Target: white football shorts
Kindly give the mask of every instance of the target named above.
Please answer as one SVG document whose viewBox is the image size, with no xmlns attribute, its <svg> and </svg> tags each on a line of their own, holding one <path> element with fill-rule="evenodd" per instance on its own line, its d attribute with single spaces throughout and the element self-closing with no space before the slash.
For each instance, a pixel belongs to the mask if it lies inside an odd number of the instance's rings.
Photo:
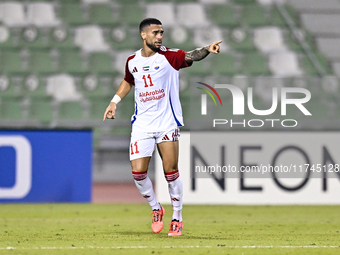
<svg viewBox="0 0 340 255">
<path fill-rule="evenodd" d="M 161 132 L 132 132 L 131 137 L 129 152 L 130 157 L 130 161 L 140 158 L 147 157 L 151 157 L 155 149 L 157 144 L 164 142 L 178 141 L 180 135 L 179 130 L 180 129 L 176 128 L 169 131 Z"/>
</svg>

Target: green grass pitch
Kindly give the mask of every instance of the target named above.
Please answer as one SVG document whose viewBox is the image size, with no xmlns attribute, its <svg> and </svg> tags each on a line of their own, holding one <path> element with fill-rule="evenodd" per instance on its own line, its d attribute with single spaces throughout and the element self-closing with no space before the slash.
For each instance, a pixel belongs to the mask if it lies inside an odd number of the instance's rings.
<svg viewBox="0 0 340 255">
<path fill-rule="evenodd" d="M 185 205 L 184 210 L 184 228 L 182 237 L 167 237 L 172 211 L 171 206 L 165 206 L 164 228 L 160 234 L 154 234 L 150 229 L 151 218 L 149 205 L 143 204 L 1 204 L 0 209 L 0 254 L 176 254 L 323 254 L 340 254 L 340 206 L 257 206 Z"/>
</svg>

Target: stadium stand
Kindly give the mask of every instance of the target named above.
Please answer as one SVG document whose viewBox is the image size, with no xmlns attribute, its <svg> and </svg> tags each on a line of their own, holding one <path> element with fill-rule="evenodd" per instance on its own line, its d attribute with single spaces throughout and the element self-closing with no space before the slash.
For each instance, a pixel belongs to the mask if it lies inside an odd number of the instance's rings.
<svg viewBox="0 0 340 255">
<path fill-rule="evenodd" d="M 312 109 L 314 125 L 302 122 L 300 129 L 338 128 L 336 121 L 332 122 L 339 114 L 337 101 L 339 96 L 340 58 L 339 51 L 340 2 L 336 0 L 192 0 L 181 1 L 149 0 L 134 1 L 130 0 L 50 0 L 43 1 L 27 0 L 19 1 L 9 0 L 0 2 L 0 128 L 14 127 L 29 128 L 90 128 L 94 130 L 94 144 L 97 151 L 107 147 L 108 141 L 116 136 L 128 138 L 130 131 L 130 117 L 134 111 L 133 94 L 129 95 L 127 100 L 123 100 L 116 116 L 118 121 L 101 122 L 104 110 L 123 76 L 126 58 L 141 46 L 138 25 L 143 18 L 151 16 L 161 19 L 166 30 L 164 40 L 164 46 L 189 50 L 222 39 L 221 54 L 215 57 L 208 57 L 205 61 L 194 63 L 193 67 L 184 69 L 181 74 L 181 90 L 180 94 L 185 118 L 190 118 L 190 87 L 197 81 L 232 83 L 245 90 L 249 86 L 258 88 L 254 92 L 254 104 L 268 107 L 267 97 L 260 96 L 271 88 L 268 84 L 309 88 L 322 105 L 309 103 L 308 108 Z M 189 130 L 189 121 L 187 121 L 182 130 Z M 288 116 L 296 117 L 298 113 L 293 111 Z M 112 143 L 112 147 L 121 149 L 117 144 Z"/>
</svg>

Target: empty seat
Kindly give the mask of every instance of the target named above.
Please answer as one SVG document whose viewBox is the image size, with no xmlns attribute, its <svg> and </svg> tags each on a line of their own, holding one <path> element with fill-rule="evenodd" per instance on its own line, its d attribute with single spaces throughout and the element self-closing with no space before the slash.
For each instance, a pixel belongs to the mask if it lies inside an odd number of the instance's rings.
<svg viewBox="0 0 340 255">
<path fill-rule="evenodd" d="M 232 2 L 236 4 L 249 5 L 256 4 L 256 0 L 232 0 Z"/>
<path fill-rule="evenodd" d="M 86 23 L 81 6 L 79 3 L 68 3 L 71 1 L 64 2 L 61 6 L 60 16 L 63 21 L 70 25 L 82 25 Z"/>
<path fill-rule="evenodd" d="M 205 45 L 209 45 L 213 42 L 223 40 L 223 35 L 222 30 L 218 27 L 211 26 L 209 29 L 203 27 L 198 29 L 194 29 L 194 36 L 193 41 L 195 46 L 197 47 L 201 47 Z M 219 49 L 223 52 L 228 50 L 227 42 L 223 42 L 223 46 Z"/>
<path fill-rule="evenodd" d="M 182 72 L 193 75 L 200 76 L 204 76 L 210 74 L 211 74 L 211 68 L 210 61 L 207 59 L 203 60 L 205 61 L 197 61 L 193 62 L 193 63 L 192 67 L 186 68 L 182 70 Z"/>
<path fill-rule="evenodd" d="M 101 28 L 101 27 L 94 25 L 88 25 L 90 26 L 85 26 L 79 27 L 76 29 L 75 36 L 75 44 L 81 48 L 82 50 L 90 52 L 93 51 L 105 51 L 109 50 L 109 46 L 105 41 L 103 32 Z"/>
<path fill-rule="evenodd" d="M 256 51 L 255 46 L 253 42 L 252 36 L 250 34 L 248 30 L 241 28 L 237 28 L 229 32 L 229 41 L 228 41 L 230 45 L 234 50 L 242 52 L 247 51 Z"/>
<path fill-rule="evenodd" d="M 133 3 L 135 4 L 122 4 L 119 11 L 120 15 L 120 20 L 125 21 L 121 23 L 126 23 L 130 25 L 132 25 L 138 27 L 141 21 L 144 17 L 144 12 L 142 8 L 137 4 Z"/>
<path fill-rule="evenodd" d="M 220 4 L 221 5 L 212 5 L 209 14 L 209 18 L 216 24 L 220 26 L 225 26 L 232 27 L 237 25 L 238 23 L 235 17 L 234 18 L 234 13 L 235 13 L 232 7 L 228 5 L 224 5 Z"/>
<path fill-rule="evenodd" d="M 243 74 L 254 75 L 265 75 L 269 74 L 269 71 L 266 60 L 263 54 L 255 53 L 249 53 L 245 55 L 244 54 L 242 61 L 242 70 Z"/>
<path fill-rule="evenodd" d="M 37 48 L 41 49 L 42 48 L 46 48 L 50 47 L 49 40 L 49 36 L 47 31 L 39 29 L 30 26 L 23 29 L 22 29 L 20 37 L 20 46 L 22 47 L 33 48 Z"/>
<path fill-rule="evenodd" d="M 110 93 L 109 88 L 112 83 L 112 77 L 106 76 L 102 76 L 102 77 L 95 75 L 88 75 L 84 77 L 83 77 L 81 81 L 81 86 L 80 86 L 82 94 L 88 98 L 97 97 L 95 98 L 101 97 L 99 98 L 107 97 Z"/>
<path fill-rule="evenodd" d="M 49 94 L 48 96 L 46 90 L 46 86 L 42 79 L 39 77 L 35 75 L 30 75 L 26 77 L 25 77 L 24 81 L 22 85 L 21 92 L 22 95 L 25 96 L 32 98 L 34 100 L 37 98 L 51 99 L 50 98 Z"/>
<path fill-rule="evenodd" d="M 89 115 L 90 119 L 101 121 L 103 118 L 104 113 L 110 102 L 112 98 L 111 96 L 107 96 L 105 97 L 93 97 L 89 98 L 90 100 L 90 108 Z M 119 107 L 123 112 L 124 110 L 124 108 L 120 107 Z M 123 99 L 122 103 L 124 101 Z"/>
<path fill-rule="evenodd" d="M 258 26 L 262 26 L 266 25 L 268 21 L 267 22 L 266 14 L 264 10 L 261 6 L 257 5 L 246 5 L 243 7 L 242 14 L 242 21 L 249 25 L 250 26 L 254 26 L 254 27 Z"/>
<path fill-rule="evenodd" d="M 29 71 L 33 73 L 52 73 L 56 71 L 57 70 L 55 65 L 53 63 L 51 55 L 49 51 L 31 51 L 31 55 L 29 63 Z"/>
<path fill-rule="evenodd" d="M 211 63 L 212 69 L 213 71 L 223 75 L 228 75 L 232 76 L 232 75 L 236 74 L 237 69 L 236 68 L 235 61 L 233 56 L 229 54 L 224 54 L 222 53 L 217 56 L 211 59 Z"/>
<path fill-rule="evenodd" d="M 267 53 L 278 51 L 281 51 L 286 49 L 281 31 L 279 28 L 275 27 L 265 27 L 263 28 L 258 28 L 254 30 L 254 43 L 257 48 L 262 52 Z"/>
<path fill-rule="evenodd" d="M 208 22 L 206 18 L 205 11 L 202 5 L 198 3 L 183 3 L 177 5 L 177 21 L 178 23 L 188 27 L 191 28 L 203 26 L 208 24 Z"/>
<path fill-rule="evenodd" d="M 9 98 L 20 97 L 20 89 L 14 81 L 14 78 L 10 76 L 4 75 L 0 75 L 0 98 Z"/>
<path fill-rule="evenodd" d="M 34 25 L 37 26 L 55 26 L 59 24 L 60 24 L 60 20 L 57 19 L 55 12 L 54 7 L 52 3 L 44 3 L 40 2 L 38 3 L 32 3 L 28 4 L 27 14 L 28 20 L 29 23 Z"/>
<path fill-rule="evenodd" d="M 269 67 L 271 71 L 274 75 L 283 76 L 298 76 L 302 74 L 302 72 L 299 66 L 297 55 L 293 52 L 287 51 L 283 51 L 281 52 L 273 53 L 269 55 Z"/>
<path fill-rule="evenodd" d="M 19 39 L 20 35 L 19 33 L 20 29 L 9 29 L 8 27 L 0 25 L 0 49 L 3 48 L 7 48 L 5 49 L 12 48 L 17 48 L 19 45 Z"/>
<path fill-rule="evenodd" d="M 84 116 L 83 115 L 83 110 L 81 102 L 77 101 L 63 101 L 65 102 L 61 102 L 58 107 L 58 119 L 61 120 L 74 120 L 72 121 L 82 120 Z"/>
<path fill-rule="evenodd" d="M 163 39 L 164 43 L 164 45 L 170 48 L 178 48 L 183 50 L 188 51 L 192 50 L 196 48 L 193 43 L 192 38 L 193 38 L 192 33 L 190 30 L 180 26 L 176 26 L 171 29 L 171 30 L 169 34 Z"/>
<path fill-rule="evenodd" d="M 123 50 L 125 51 L 120 51 L 116 53 L 115 58 L 115 66 L 114 64 L 116 71 L 117 71 L 122 74 L 125 74 L 125 68 L 126 62 L 128 58 L 135 50 Z"/>
<path fill-rule="evenodd" d="M 53 119 L 53 110 L 50 99 L 42 99 L 41 98 L 32 100 L 28 108 L 28 119 L 32 120 L 36 120 L 44 124 L 46 124 L 50 123 Z"/>
<path fill-rule="evenodd" d="M 91 53 L 89 56 L 89 69 L 91 72 L 102 73 L 113 73 L 113 62 L 110 54 L 104 53 Z"/>
<path fill-rule="evenodd" d="M 155 3 L 153 4 L 148 4 L 146 7 L 146 17 L 151 17 L 156 18 L 160 20 L 164 26 L 170 26 L 174 25 L 176 20 L 175 16 L 175 12 L 174 5 L 171 3 Z"/>
<path fill-rule="evenodd" d="M 58 102 L 69 101 L 79 101 L 82 99 L 82 95 L 77 90 L 75 83 L 75 80 L 73 76 L 66 74 L 57 74 L 59 75 L 55 75 L 47 77 L 47 81 L 46 92 L 49 96 L 52 96 L 54 100 Z"/>
<path fill-rule="evenodd" d="M 93 4 L 89 6 L 89 19 L 90 23 L 94 24 L 103 25 L 109 25 L 116 24 L 117 22 L 117 18 L 119 17 L 114 17 L 112 9 L 110 5 L 106 4 L 102 4 L 98 3 L 100 4 Z"/>
<path fill-rule="evenodd" d="M 24 66 L 23 60 L 21 56 L 20 52 L 16 51 L 2 51 L 0 57 L 1 57 L 0 66 L 0 72 L 15 73 L 21 73 L 25 71 L 26 69 Z"/>
<path fill-rule="evenodd" d="M 88 70 L 83 63 L 81 54 L 79 51 L 75 50 L 64 50 L 60 52 L 59 63 L 59 67 L 60 71 L 68 73 L 81 74 L 85 72 Z"/>
<path fill-rule="evenodd" d="M 114 49 L 118 50 L 131 49 L 137 49 L 141 44 L 141 39 L 137 30 L 138 29 L 130 29 L 129 27 L 123 26 L 116 26 L 118 27 L 113 27 L 108 33 L 107 35 L 108 41 Z"/>
<path fill-rule="evenodd" d="M 3 120 L 22 120 L 23 118 L 23 114 L 21 100 L 20 98 L 8 98 L 4 99 L 4 97 L 1 101 L 0 108 L 0 119 Z"/>
<path fill-rule="evenodd" d="M 25 14 L 24 6 L 22 3 L 18 2 L 7 2 L 5 3 L 1 3 L 0 6 L 0 21 L 4 24 L 8 26 L 22 26 L 27 24 L 27 22 Z"/>
<path fill-rule="evenodd" d="M 73 35 L 72 34 L 70 30 L 66 27 L 60 26 L 62 27 L 57 27 L 51 30 L 50 33 L 49 38 L 50 36 L 50 46 L 56 48 L 70 48 L 68 49 L 76 48 L 76 46 L 74 43 Z"/>
</svg>

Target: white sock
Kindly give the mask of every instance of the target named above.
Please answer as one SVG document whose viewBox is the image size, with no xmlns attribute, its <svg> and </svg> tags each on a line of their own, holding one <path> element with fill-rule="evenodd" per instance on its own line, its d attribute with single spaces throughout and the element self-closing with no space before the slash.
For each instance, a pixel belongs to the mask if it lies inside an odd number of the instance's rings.
<svg viewBox="0 0 340 255">
<path fill-rule="evenodd" d="M 161 208 L 161 207 L 156 198 L 156 196 L 153 189 L 152 183 L 148 176 L 146 176 L 146 178 L 142 180 L 137 180 L 135 179 L 134 181 L 137 187 L 141 194 L 147 201 L 153 210 L 160 210 Z"/>
<path fill-rule="evenodd" d="M 182 222 L 182 208 L 183 188 L 183 184 L 180 176 L 179 176 L 174 180 L 172 181 L 168 180 L 167 175 L 166 176 L 166 177 L 168 181 L 168 187 L 172 205 L 173 209 L 173 214 L 172 218 L 173 220 L 175 219 L 180 221 L 178 222 Z"/>
</svg>

